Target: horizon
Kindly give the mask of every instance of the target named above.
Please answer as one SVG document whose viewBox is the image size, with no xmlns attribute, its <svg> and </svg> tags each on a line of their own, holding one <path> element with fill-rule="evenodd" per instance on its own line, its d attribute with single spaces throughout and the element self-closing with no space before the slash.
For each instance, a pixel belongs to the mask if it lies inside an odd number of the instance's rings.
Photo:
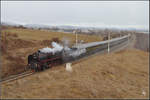
<svg viewBox="0 0 150 100">
<path fill-rule="evenodd" d="M 58 27 L 65 26 L 76 27 L 87 28 L 91 28 L 106 29 L 112 29 L 125 30 L 123 29 L 128 30 L 140 30 L 149 31 L 149 29 L 140 28 L 140 26 L 135 27 L 130 25 L 128 26 L 116 26 L 118 25 L 114 26 L 116 25 L 102 26 L 98 26 L 83 24 L 85 25 L 81 24 L 34 24 L 35 23 L 31 24 L 26 23 L 28 24 L 23 23 L 11 22 L 1 21 L 1 23 L 3 23 L 14 26 L 17 25 L 21 25 L 26 26 L 31 25 L 30 28 L 31 26 L 32 28 L 32 24 L 34 28 L 34 25 L 36 26 L 37 25 L 38 26 L 39 25 L 39 28 L 46 27 L 46 26 L 50 28 L 51 27 Z"/>
<path fill-rule="evenodd" d="M 149 8 L 149 2 L 147 1 L 90 1 L 86 2 L 78 1 L 70 1 L 72 2 L 66 1 L 61 2 L 59 1 L 57 2 L 51 1 L 6 1 L 1 1 L 1 21 L 6 22 L 14 23 L 23 25 L 28 24 L 40 25 L 59 26 L 65 25 L 66 26 L 79 26 L 83 27 L 114 28 L 131 28 L 149 30 L 149 11 L 148 6 Z"/>
</svg>

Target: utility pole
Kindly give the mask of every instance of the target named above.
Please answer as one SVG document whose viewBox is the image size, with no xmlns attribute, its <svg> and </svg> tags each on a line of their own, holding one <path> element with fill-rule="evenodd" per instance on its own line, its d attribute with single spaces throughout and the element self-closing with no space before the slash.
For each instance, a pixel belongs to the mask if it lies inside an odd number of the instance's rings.
<svg viewBox="0 0 150 100">
<path fill-rule="evenodd" d="M 75 30 L 76 38 L 76 47 L 78 42 L 77 32 Z"/>
<path fill-rule="evenodd" d="M 77 33 L 75 29 L 73 32 L 76 36 L 75 37 L 76 41 L 75 39 L 76 43 L 75 44 L 77 47 L 77 41 L 78 43 L 77 38 Z"/>
<path fill-rule="evenodd" d="M 120 31 L 120 38 L 123 33 L 123 31 Z"/>
<path fill-rule="evenodd" d="M 6 40 L 6 31 L 4 34 L 4 51 L 7 52 L 7 48 L 6 45 L 7 47 Z"/>
<path fill-rule="evenodd" d="M 108 32 L 108 54 L 110 51 L 110 32 Z"/>
<path fill-rule="evenodd" d="M 129 43 L 129 33 L 128 35 L 128 45 Z"/>
</svg>

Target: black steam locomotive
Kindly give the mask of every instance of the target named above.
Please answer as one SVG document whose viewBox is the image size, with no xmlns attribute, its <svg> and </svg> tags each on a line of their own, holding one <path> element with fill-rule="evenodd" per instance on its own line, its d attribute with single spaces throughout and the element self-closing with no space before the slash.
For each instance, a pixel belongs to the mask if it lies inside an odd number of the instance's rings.
<svg viewBox="0 0 150 100">
<path fill-rule="evenodd" d="M 41 71 L 49 68 L 56 65 L 59 65 L 65 62 L 69 61 L 73 59 L 75 59 L 75 57 L 80 55 L 81 54 L 77 55 L 77 52 L 82 52 L 84 51 L 76 48 L 71 48 L 69 49 L 63 49 L 60 51 L 58 51 L 54 53 L 52 52 L 48 53 L 42 52 L 39 50 L 36 52 L 28 56 L 28 64 L 26 69 L 31 69 L 33 71 Z"/>
<path fill-rule="evenodd" d="M 32 70 L 33 71 L 41 71 L 45 69 L 47 69 L 53 66 L 53 65 L 57 65 L 62 63 L 63 62 L 62 51 L 58 52 L 54 53 L 56 54 L 50 53 L 44 53 L 39 51 L 41 50 L 38 50 L 38 51 L 28 56 L 28 67 L 27 68 Z"/>
</svg>

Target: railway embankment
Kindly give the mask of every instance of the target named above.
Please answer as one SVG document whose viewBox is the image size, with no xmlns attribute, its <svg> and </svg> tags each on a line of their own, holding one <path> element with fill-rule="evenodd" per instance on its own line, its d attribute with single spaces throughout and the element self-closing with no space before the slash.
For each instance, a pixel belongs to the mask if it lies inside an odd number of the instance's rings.
<svg viewBox="0 0 150 100">
<path fill-rule="evenodd" d="M 2 98 L 134 98 L 132 99 L 139 98 L 148 98 L 149 96 L 149 61 L 149 54 L 150 53 L 135 49 L 128 49 L 113 53 L 102 55 L 97 54 L 97 55 L 90 57 L 90 59 L 82 59 L 74 63 L 72 63 L 72 71 L 71 73 L 66 71 L 65 69 L 65 65 L 62 65 L 57 67 L 53 67 L 52 69 L 44 71 L 44 72 L 37 73 L 28 77 L 23 78 L 18 80 L 7 83 L 1 85 L 1 90 L 2 88 L 1 94 Z"/>
</svg>

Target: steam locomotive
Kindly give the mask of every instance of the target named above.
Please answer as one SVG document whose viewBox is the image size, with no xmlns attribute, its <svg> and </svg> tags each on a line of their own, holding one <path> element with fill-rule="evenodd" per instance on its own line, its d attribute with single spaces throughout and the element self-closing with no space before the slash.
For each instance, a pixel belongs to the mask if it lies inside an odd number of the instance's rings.
<svg viewBox="0 0 150 100">
<path fill-rule="evenodd" d="M 80 53 L 87 52 L 82 50 L 84 49 L 81 50 L 76 48 L 70 48 L 68 49 L 64 49 L 60 51 L 54 52 L 56 53 L 50 52 L 48 53 L 42 52 L 39 50 L 36 52 L 28 56 L 28 64 L 26 69 L 31 69 L 33 71 L 41 71 L 49 68 L 56 65 L 62 64 L 62 63 L 70 60 L 70 59 L 80 55 Z"/>
<path fill-rule="evenodd" d="M 27 68 L 32 70 L 33 71 L 41 71 L 49 68 L 53 66 L 53 65 L 57 65 L 62 63 L 63 62 L 62 51 L 58 52 L 54 53 L 56 54 L 50 53 L 44 53 L 39 50 L 38 51 L 28 56 L 28 63 Z"/>
</svg>

